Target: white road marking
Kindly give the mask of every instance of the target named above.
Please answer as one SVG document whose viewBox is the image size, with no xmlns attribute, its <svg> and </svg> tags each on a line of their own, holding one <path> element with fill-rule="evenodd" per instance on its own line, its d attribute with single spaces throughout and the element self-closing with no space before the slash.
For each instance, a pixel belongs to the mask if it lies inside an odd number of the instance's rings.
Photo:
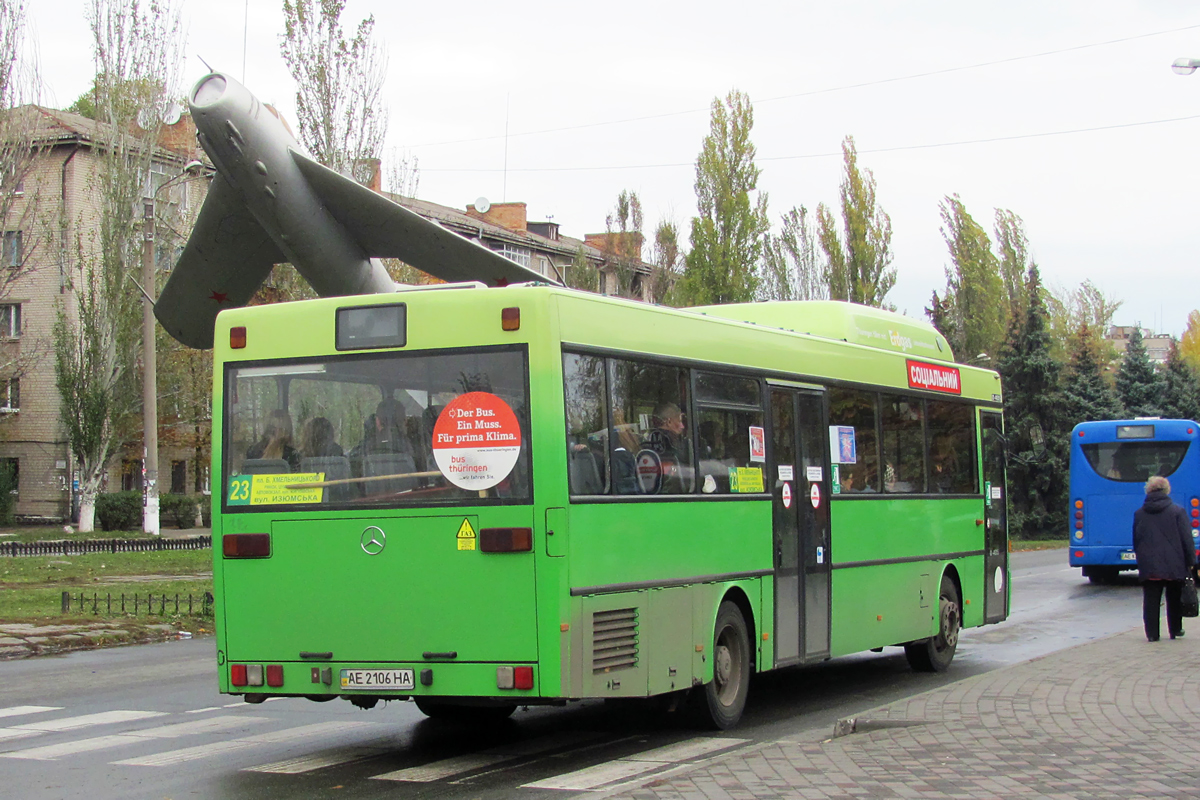
<svg viewBox="0 0 1200 800">
<path fill-rule="evenodd" d="M 0 708 L 0 718 L 48 712 L 53 711 L 62 710 L 62 707 L 52 707 L 27 705 L 29 706 L 19 706 L 4 708 Z"/>
<path fill-rule="evenodd" d="M 0 731 L 9 730 L 47 732 L 56 732 L 70 730 L 97 725 L 131 721 L 161 716 L 165 716 L 167 712 L 137 711 L 116 710 L 86 715 L 49 720 L 31 722 L 14 725 L 7 729 L 0 729 Z M 1 732 L 0 738 L 4 738 Z"/>
<path fill-rule="evenodd" d="M 172 724 L 120 734 L 88 738 L 59 744 L 32 748 L 0 754 L 4 758 L 39 760 L 50 760 L 64 756 L 144 742 L 149 740 L 219 732 L 231 728 L 243 726 L 247 724 L 268 722 L 270 718 L 238 716 L 213 717 L 193 722 Z"/>
<path fill-rule="evenodd" d="M 142 766 L 170 766 L 220 755 L 224 753 L 244 750 L 251 746 L 289 742 L 309 737 L 338 734 L 378 726 L 383 723 L 357 722 L 323 722 L 262 734 L 221 741 L 205 745 L 175 750 L 148 756 L 127 759 L 110 763 L 121 765 Z"/>
<path fill-rule="evenodd" d="M 582 769 L 526 784 L 521 788 L 530 788 L 584 791 L 660 769 L 672 763 L 694 759 L 744 743 L 749 740 L 732 738 L 701 737 L 665 746 Z"/>
<path fill-rule="evenodd" d="M 198 709 L 188 710 L 182 713 L 192 714 L 196 714 L 222 710 L 223 706 L 216 706 L 203 708 Z"/>
<path fill-rule="evenodd" d="M 280 774 L 300 774 L 331 766 L 344 764 L 366 759 L 387 752 L 387 748 L 371 747 L 356 747 L 337 750 L 275 762 L 245 769 L 243 771 Z"/>
<path fill-rule="evenodd" d="M 374 776 L 370 779 L 379 780 L 414 782 L 431 782 L 462 773 L 484 768 L 509 759 L 500 755 L 489 755 L 480 753 L 452 757 L 420 766 L 407 768 Z"/>
</svg>

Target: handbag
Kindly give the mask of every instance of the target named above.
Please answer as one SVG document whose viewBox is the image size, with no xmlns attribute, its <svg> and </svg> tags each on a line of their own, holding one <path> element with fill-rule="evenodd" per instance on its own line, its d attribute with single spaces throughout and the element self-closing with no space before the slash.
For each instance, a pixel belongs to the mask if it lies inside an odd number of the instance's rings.
<svg viewBox="0 0 1200 800">
<path fill-rule="evenodd" d="M 1185 617 L 1195 617 L 1200 616 L 1200 599 L 1198 596 L 1195 582 L 1191 576 L 1185 578 L 1182 584 L 1180 596 L 1181 604 L 1181 614 Z"/>
</svg>

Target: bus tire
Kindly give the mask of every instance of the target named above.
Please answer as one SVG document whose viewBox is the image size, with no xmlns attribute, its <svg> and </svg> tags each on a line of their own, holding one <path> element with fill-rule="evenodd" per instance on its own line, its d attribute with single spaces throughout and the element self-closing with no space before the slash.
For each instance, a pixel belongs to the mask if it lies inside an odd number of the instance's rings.
<svg viewBox="0 0 1200 800">
<path fill-rule="evenodd" d="M 955 654 L 962 618 L 960 596 L 953 580 L 947 575 L 942 576 L 939 597 L 939 629 L 937 635 L 928 639 L 911 642 L 905 645 L 905 653 L 912 670 L 920 672 L 942 672 L 949 668 Z"/>
<path fill-rule="evenodd" d="M 1119 568 L 1102 566 L 1092 566 L 1088 567 L 1084 567 L 1085 574 L 1090 583 L 1100 585 L 1112 584 L 1116 582 L 1120 574 Z"/>
<path fill-rule="evenodd" d="M 726 599 L 719 607 L 715 625 L 712 654 L 714 679 L 703 687 L 703 701 L 701 707 L 705 723 L 715 729 L 726 730 L 736 725 L 743 714 L 748 693 L 751 668 L 750 645 L 747 625 L 738 604 Z"/>
<path fill-rule="evenodd" d="M 485 724 L 495 724 L 507 719 L 516 711 L 516 704 L 511 704 L 480 706 L 464 705 L 420 697 L 413 697 L 418 710 L 431 719 L 458 723 Z"/>
</svg>

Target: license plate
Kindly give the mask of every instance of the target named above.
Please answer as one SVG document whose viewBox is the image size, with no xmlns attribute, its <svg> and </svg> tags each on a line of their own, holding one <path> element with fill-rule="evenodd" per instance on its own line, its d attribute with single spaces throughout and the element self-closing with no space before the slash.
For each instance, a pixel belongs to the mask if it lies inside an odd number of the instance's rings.
<svg viewBox="0 0 1200 800">
<path fill-rule="evenodd" d="M 1125 561 L 1136 561 L 1136 554 L 1132 552 L 1122 552 L 1120 555 L 1120 560 Z"/>
<path fill-rule="evenodd" d="M 412 690 L 414 686 L 414 671 L 409 669 L 375 670 L 353 669 L 341 669 L 340 674 L 340 685 L 342 690 Z"/>
</svg>

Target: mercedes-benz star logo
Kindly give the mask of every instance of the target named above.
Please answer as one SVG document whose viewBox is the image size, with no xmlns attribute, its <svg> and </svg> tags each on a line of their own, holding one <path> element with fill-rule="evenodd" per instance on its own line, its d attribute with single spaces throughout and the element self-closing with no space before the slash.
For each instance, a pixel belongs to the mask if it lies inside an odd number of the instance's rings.
<svg viewBox="0 0 1200 800">
<path fill-rule="evenodd" d="M 378 555 L 383 551 L 386 545 L 386 535 L 383 530 L 376 526 L 370 526 L 364 530 L 360 538 L 360 545 L 363 551 L 369 555 Z"/>
</svg>

